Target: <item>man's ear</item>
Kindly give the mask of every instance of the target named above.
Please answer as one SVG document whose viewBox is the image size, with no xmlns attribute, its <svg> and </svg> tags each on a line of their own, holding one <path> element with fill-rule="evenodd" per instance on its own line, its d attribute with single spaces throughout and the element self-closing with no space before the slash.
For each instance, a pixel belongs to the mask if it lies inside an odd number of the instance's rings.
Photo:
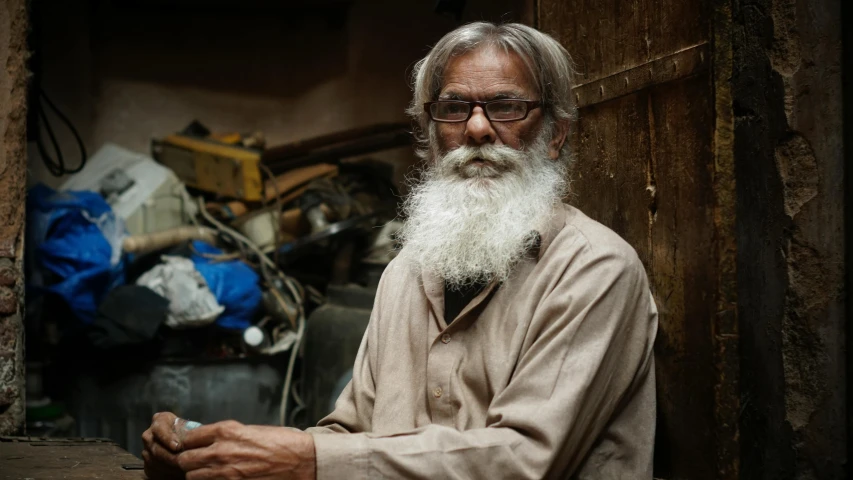
<svg viewBox="0 0 853 480">
<path fill-rule="evenodd" d="M 555 125 L 554 130 L 554 134 L 549 144 L 549 155 L 552 160 L 557 160 L 567 137 L 569 126 L 569 120 L 558 120 Z"/>
</svg>

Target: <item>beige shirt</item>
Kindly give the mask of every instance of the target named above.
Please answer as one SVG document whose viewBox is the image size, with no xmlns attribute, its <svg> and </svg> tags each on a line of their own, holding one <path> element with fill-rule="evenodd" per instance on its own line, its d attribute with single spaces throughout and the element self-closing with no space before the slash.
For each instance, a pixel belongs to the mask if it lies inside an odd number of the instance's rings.
<svg viewBox="0 0 853 480">
<path fill-rule="evenodd" d="M 414 273 L 403 253 L 388 266 L 380 283 L 372 316 L 354 365 L 353 378 L 336 403 L 334 411 L 308 432 L 314 434 L 318 480 L 391 478 L 458 479 L 651 479 L 655 421 L 655 386 L 652 348 L 657 326 L 657 314 L 644 269 L 634 250 L 617 235 L 571 206 L 560 207 L 548 231 L 540 232 L 540 248 L 520 263 L 512 277 L 502 284 L 490 284 L 451 322 L 444 318 L 444 288 L 442 280 Z"/>
</svg>

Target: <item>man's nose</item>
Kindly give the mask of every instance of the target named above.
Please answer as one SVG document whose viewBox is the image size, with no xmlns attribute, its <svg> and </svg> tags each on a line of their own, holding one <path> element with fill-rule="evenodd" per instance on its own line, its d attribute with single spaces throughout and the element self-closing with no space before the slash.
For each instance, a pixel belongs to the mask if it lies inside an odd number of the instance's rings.
<svg viewBox="0 0 853 480">
<path fill-rule="evenodd" d="M 491 123 L 487 118 L 484 111 L 480 106 L 475 106 L 471 116 L 466 125 L 465 135 L 469 144 L 481 145 L 495 142 L 496 138 L 496 133 L 493 128 Z"/>
</svg>

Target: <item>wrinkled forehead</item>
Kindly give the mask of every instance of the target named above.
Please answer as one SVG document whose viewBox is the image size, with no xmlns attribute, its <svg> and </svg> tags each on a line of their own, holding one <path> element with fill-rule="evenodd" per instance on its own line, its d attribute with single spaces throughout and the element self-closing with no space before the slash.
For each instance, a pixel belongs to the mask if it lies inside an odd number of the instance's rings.
<svg viewBox="0 0 853 480">
<path fill-rule="evenodd" d="M 458 98 L 471 97 L 471 99 L 512 98 L 531 98 L 539 92 L 528 64 L 522 56 L 515 52 L 495 45 L 487 44 L 468 51 L 451 55 L 445 65 L 438 90 L 441 98 Z"/>
</svg>

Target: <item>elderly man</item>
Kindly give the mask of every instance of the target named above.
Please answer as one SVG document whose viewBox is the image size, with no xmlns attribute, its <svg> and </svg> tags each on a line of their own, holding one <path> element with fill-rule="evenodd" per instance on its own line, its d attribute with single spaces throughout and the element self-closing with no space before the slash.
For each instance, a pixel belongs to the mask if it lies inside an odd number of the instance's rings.
<svg viewBox="0 0 853 480">
<path fill-rule="evenodd" d="M 560 200 L 567 194 L 568 152 L 564 145 L 573 111 L 570 56 L 553 38 L 520 24 L 473 23 L 447 34 L 414 69 L 414 100 L 409 111 L 420 125 L 426 169 L 404 203 L 407 220 L 401 234 L 403 249 L 382 276 L 372 317 L 355 363 L 352 380 L 338 400 L 334 411 L 308 432 L 227 422 L 196 428 L 182 440 L 173 431 L 173 414 L 160 413 L 144 436 L 146 468 L 150 476 L 186 473 L 186 479 L 243 478 L 426 478 L 538 479 L 542 478 L 651 479 L 655 416 L 653 345 L 658 320 L 645 272 L 633 249 L 617 235 Z"/>
</svg>

